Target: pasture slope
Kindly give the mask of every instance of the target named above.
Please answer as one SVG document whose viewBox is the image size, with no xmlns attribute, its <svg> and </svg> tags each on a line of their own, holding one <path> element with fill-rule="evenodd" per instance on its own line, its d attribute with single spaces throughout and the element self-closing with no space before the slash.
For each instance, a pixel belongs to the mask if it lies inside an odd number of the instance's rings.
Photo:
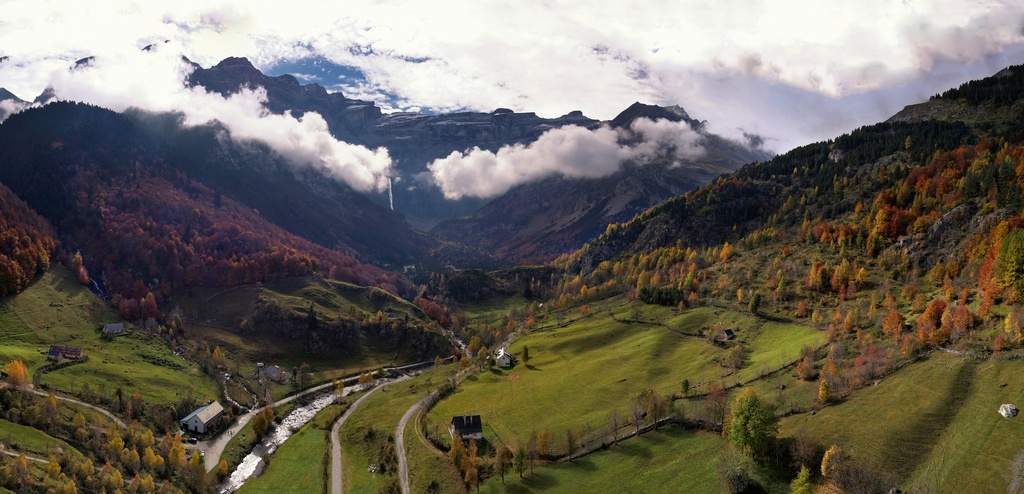
<svg viewBox="0 0 1024 494">
<path fill-rule="evenodd" d="M 642 308 L 642 320 L 665 321 L 661 324 L 625 321 L 626 313 L 632 310 L 621 298 L 610 312 L 595 312 L 557 330 L 536 330 L 511 345 L 511 353 L 521 353 L 524 345 L 529 347 L 530 360 L 507 370 L 496 368 L 472 376 L 451 396 L 440 402 L 428 415 L 428 426 L 436 433 L 445 429 L 452 416 L 471 413 L 483 415 L 485 437 L 493 444 L 522 442 L 534 431 L 549 429 L 556 434 L 588 424 L 596 428 L 604 427 L 611 411 L 617 410 L 622 417 L 627 417 L 630 400 L 641 390 L 651 388 L 665 397 L 681 393 L 681 383 L 687 379 L 699 392 L 701 383 L 716 382 L 726 386 L 755 379 L 763 372 L 778 368 L 798 358 L 801 347 L 820 345 L 825 339 L 823 333 L 804 326 L 765 321 L 734 311 L 703 306 L 676 316 L 674 309 L 652 306 Z M 705 338 L 690 336 L 703 328 L 717 326 L 737 329 L 738 338 L 728 346 L 741 345 L 747 353 L 746 364 L 737 371 L 727 366 L 729 348 L 711 344 Z"/>
<path fill-rule="evenodd" d="M 943 493 L 975 493 L 981 485 L 988 492 L 1005 492 L 1014 458 L 1024 449 L 1024 421 L 1019 417 L 1008 419 L 996 413 L 1002 403 L 1024 404 L 1024 381 L 1020 380 L 1021 361 L 977 360 L 936 352 L 921 361 L 910 365 L 889 377 L 856 392 L 841 403 L 824 408 L 814 415 L 806 414 L 784 418 L 780 424 L 780 434 L 790 436 L 804 430 L 823 445 L 838 444 L 855 456 L 904 479 L 905 488 L 916 484 L 927 487 L 940 487 Z"/>
<path fill-rule="evenodd" d="M 65 393 L 80 393 L 86 385 L 94 392 L 111 394 L 119 386 L 128 394 L 138 391 L 147 402 L 171 404 L 190 394 L 200 401 L 214 399 L 219 395 L 215 382 L 195 365 L 174 354 L 163 342 L 128 324 L 130 331 L 111 340 L 103 338 L 101 330 L 105 324 L 121 321 L 112 309 L 74 279 L 69 271 L 55 263 L 25 290 L 16 296 L 0 299 L 0 361 L 5 363 L 19 357 L 25 362 L 32 376 L 41 376 L 41 382 L 33 383 L 38 387 L 43 384 Z M 35 372 L 50 363 L 45 355 L 52 343 L 82 347 L 88 360 L 41 374 Z"/>
<path fill-rule="evenodd" d="M 312 303 L 320 323 L 331 323 L 343 315 L 350 318 L 353 311 L 368 317 L 391 311 L 396 319 L 409 320 L 411 324 L 425 325 L 423 312 L 409 302 L 381 290 L 312 276 L 284 279 L 262 284 L 244 285 L 226 288 L 196 288 L 180 301 L 181 312 L 189 322 L 189 334 L 212 348 L 219 345 L 231 364 L 244 375 L 254 375 L 257 361 L 276 365 L 288 370 L 305 363 L 311 367 L 314 382 L 325 382 L 368 369 L 401 363 L 424 360 L 407 345 L 396 346 L 364 331 L 360 333 L 358 351 L 309 353 L 299 339 L 276 335 L 267 330 L 244 335 L 239 329 L 243 321 L 253 318 L 262 304 L 270 303 L 286 308 L 298 317 L 306 317 Z M 291 390 L 275 390 L 275 397 L 282 396 Z"/>
</svg>

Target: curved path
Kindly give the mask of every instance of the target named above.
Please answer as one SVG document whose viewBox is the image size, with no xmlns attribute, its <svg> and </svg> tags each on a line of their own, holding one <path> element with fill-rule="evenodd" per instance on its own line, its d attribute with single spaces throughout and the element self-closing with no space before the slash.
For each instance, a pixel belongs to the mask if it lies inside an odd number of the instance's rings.
<svg viewBox="0 0 1024 494">
<path fill-rule="evenodd" d="M 127 428 L 127 424 L 124 422 L 111 412 L 98 406 L 94 405 L 71 398 L 55 394 L 54 392 L 55 399 L 67 402 L 72 403 L 92 409 L 106 416 L 112 420 L 121 428 Z M 48 397 L 50 393 L 47 393 L 33 389 L 31 392 L 39 396 Z"/>
<path fill-rule="evenodd" d="M 200 442 L 195 446 L 203 452 L 207 471 L 212 471 L 217 465 L 224 450 L 232 437 L 242 429 L 255 415 L 262 407 L 258 408 L 238 417 L 232 426 L 212 439 Z M 274 406 L 285 404 L 303 396 L 321 391 L 335 385 L 333 382 L 327 382 L 288 396 L 274 402 Z M 384 373 L 391 370 L 404 371 L 433 364 L 431 360 L 399 367 L 384 369 Z M 343 385 L 357 383 L 358 375 L 342 380 Z M 380 371 L 372 371 L 373 376 L 379 375 Z"/>
<path fill-rule="evenodd" d="M 341 453 L 341 443 L 339 435 L 340 429 L 349 416 L 353 413 L 364 400 L 380 389 L 384 387 L 384 383 L 373 388 L 354 402 L 335 423 L 332 427 L 330 435 L 331 439 L 331 494 L 342 494 L 343 488 L 343 473 Z M 403 376 L 393 382 L 400 382 L 409 378 L 408 376 Z"/>
<path fill-rule="evenodd" d="M 404 432 L 408 422 L 422 407 L 428 400 L 438 392 L 433 391 L 410 407 L 402 417 L 396 429 L 395 434 L 396 453 L 399 461 L 399 476 L 400 486 L 402 494 L 410 494 L 411 490 L 408 475 L 408 465 L 406 453 L 404 445 Z"/>
<path fill-rule="evenodd" d="M 12 451 L 8 451 L 4 449 L 0 449 L 3 454 L 10 457 L 17 458 L 23 454 L 25 455 L 27 461 L 31 461 L 34 462 L 49 465 L 49 460 L 44 459 L 37 457 L 31 456 L 27 454 Z"/>
<path fill-rule="evenodd" d="M 411 489 L 408 476 L 408 464 L 407 457 L 404 445 L 404 433 L 408 422 L 413 416 L 417 414 L 424 404 L 438 393 L 438 391 L 432 391 L 423 398 L 411 406 L 402 417 L 398 425 L 394 434 L 399 465 L 399 476 L 400 486 L 402 494 L 411 494 Z M 456 387 L 473 374 L 469 367 L 456 376 Z"/>
</svg>

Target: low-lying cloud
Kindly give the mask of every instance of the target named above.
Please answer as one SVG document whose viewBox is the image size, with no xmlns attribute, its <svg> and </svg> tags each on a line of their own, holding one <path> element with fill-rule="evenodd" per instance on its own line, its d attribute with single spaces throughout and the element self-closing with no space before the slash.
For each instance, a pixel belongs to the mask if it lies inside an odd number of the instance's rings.
<svg viewBox="0 0 1024 494">
<path fill-rule="evenodd" d="M 30 103 L 7 99 L 9 100 L 0 100 L 0 122 L 2 122 L 8 117 L 13 114 L 21 111 L 31 106 Z"/>
<path fill-rule="evenodd" d="M 125 52 L 115 56 L 97 57 L 86 65 L 56 72 L 50 82 L 58 98 L 87 102 L 118 111 L 134 108 L 156 112 L 175 112 L 184 115 L 184 125 L 193 126 L 219 121 L 236 141 L 262 141 L 297 167 L 315 167 L 360 191 L 381 190 L 386 186 L 392 163 L 387 150 L 383 148 L 372 150 L 335 139 L 329 132 L 327 124 L 321 115 L 311 112 L 296 118 L 288 114 L 273 114 L 265 108 L 267 97 L 264 88 L 247 88 L 228 96 L 208 92 L 202 87 L 187 87 L 185 82 L 192 68 L 171 45 L 161 45 L 157 50 Z"/>
<path fill-rule="evenodd" d="M 464 152 L 456 151 L 427 165 L 433 178 L 447 198 L 456 199 L 466 196 L 485 198 L 498 196 L 518 185 L 553 176 L 572 178 L 598 178 L 608 176 L 620 170 L 623 164 L 629 161 L 642 165 L 653 161 L 668 159 L 676 164 L 701 157 L 705 151 L 700 142 L 703 137 L 686 123 L 661 119 L 654 121 L 642 117 L 633 122 L 628 130 L 614 129 L 604 125 L 593 130 L 572 125 L 546 131 L 534 143 L 505 146 L 494 152 L 475 147 Z"/>
</svg>

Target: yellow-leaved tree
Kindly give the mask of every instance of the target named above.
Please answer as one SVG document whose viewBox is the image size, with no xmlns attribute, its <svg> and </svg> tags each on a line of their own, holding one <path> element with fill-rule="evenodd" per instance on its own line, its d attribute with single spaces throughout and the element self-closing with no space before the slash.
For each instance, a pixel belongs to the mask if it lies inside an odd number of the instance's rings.
<svg viewBox="0 0 1024 494">
<path fill-rule="evenodd" d="M 24 386 L 28 381 L 28 375 L 27 368 L 20 357 L 7 364 L 5 370 L 7 374 L 7 380 L 12 386 L 19 387 Z"/>
</svg>

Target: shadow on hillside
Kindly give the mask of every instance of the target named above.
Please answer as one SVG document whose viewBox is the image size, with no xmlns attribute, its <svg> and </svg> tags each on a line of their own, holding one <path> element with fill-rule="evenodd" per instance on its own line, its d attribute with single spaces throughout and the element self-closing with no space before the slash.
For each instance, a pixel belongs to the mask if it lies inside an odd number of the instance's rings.
<svg viewBox="0 0 1024 494">
<path fill-rule="evenodd" d="M 525 368 L 532 371 L 542 371 L 542 369 L 531 364 L 525 364 Z"/>
<path fill-rule="evenodd" d="M 910 427 L 893 431 L 882 445 L 882 450 L 886 458 L 891 459 L 891 471 L 904 479 L 909 478 L 928 456 L 957 415 L 970 394 L 976 370 L 976 362 L 969 360 L 962 363 L 944 393 L 942 399 L 925 412 L 919 415 Z"/>
<path fill-rule="evenodd" d="M 559 480 L 553 476 L 539 471 L 533 474 L 524 474 L 524 477 L 516 482 L 510 479 L 502 492 L 511 493 L 527 493 L 546 490 L 555 488 L 559 486 Z"/>
<path fill-rule="evenodd" d="M 641 439 L 633 438 L 619 443 L 617 448 L 612 449 L 615 452 L 629 456 L 647 459 L 651 459 L 653 456 L 651 449 L 646 441 L 641 441 L 646 438 L 641 435 Z"/>
<path fill-rule="evenodd" d="M 582 457 L 574 460 L 569 463 L 573 465 L 577 468 L 587 471 L 596 471 L 597 467 L 590 458 L 586 457 Z"/>
<path fill-rule="evenodd" d="M 556 343 L 551 346 L 551 351 L 558 352 L 565 352 L 575 354 L 580 354 L 595 350 L 614 344 L 619 340 L 633 336 L 633 331 L 604 331 L 603 334 L 594 334 L 595 330 L 589 330 L 584 334 L 576 334 L 570 335 L 568 339 Z"/>
</svg>

